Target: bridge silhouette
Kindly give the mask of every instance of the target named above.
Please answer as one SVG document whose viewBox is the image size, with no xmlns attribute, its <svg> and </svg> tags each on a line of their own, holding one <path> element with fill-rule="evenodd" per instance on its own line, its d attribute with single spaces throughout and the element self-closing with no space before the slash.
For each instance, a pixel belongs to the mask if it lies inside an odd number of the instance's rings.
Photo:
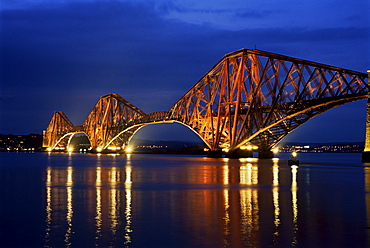
<svg viewBox="0 0 370 248">
<path fill-rule="evenodd" d="M 222 151 L 226 152 L 228 156 L 249 156 L 251 147 L 258 147 L 260 157 L 272 157 L 271 149 L 283 138 L 292 131 L 310 119 L 328 110 L 347 103 L 367 98 L 368 93 L 367 74 L 355 71 L 263 51 L 254 49 L 242 49 L 225 55 L 192 87 L 167 111 L 160 111 L 147 114 L 117 94 L 109 94 L 101 97 L 80 127 L 74 126 L 64 113 L 60 111 L 56 111 L 44 133 L 44 145 L 49 151 L 56 150 L 68 150 L 73 136 L 78 133 L 84 133 L 88 137 L 93 151 L 122 150 L 126 147 L 135 133 L 142 127 L 155 123 L 170 123 L 177 122 L 186 126 L 196 133 L 209 148 L 209 156 L 220 156 Z"/>
</svg>

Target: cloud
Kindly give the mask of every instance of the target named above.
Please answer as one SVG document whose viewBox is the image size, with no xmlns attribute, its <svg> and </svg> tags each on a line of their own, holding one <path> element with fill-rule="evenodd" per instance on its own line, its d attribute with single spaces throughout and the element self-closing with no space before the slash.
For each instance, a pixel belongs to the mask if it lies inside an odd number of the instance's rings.
<svg viewBox="0 0 370 248">
<path fill-rule="evenodd" d="M 265 12 L 256 11 L 246 10 L 248 11 L 238 12 L 235 15 L 235 16 L 240 18 L 253 19 L 259 19 L 266 18 L 271 14 L 270 10 L 269 13 Z"/>
</svg>

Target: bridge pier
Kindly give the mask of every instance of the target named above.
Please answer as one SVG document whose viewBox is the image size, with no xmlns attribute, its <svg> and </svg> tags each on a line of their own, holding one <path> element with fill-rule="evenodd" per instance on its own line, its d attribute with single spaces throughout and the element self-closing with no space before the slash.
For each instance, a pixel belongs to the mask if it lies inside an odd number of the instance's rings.
<svg viewBox="0 0 370 248">
<path fill-rule="evenodd" d="M 272 152 L 270 147 L 267 142 L 266 140 L 265 142 L 264 142 L 259 145 L 258 152 L 258 158 L 263 159 L 267 159 L 274 158 L 274 156 L 273 152 Z"/>
<path fill-rule="evenodd" d="M 231 158 L 246 158 L 253 157 L 253 152 L 248 150 L 237 149 L 232 151 L 231 151 L 226 154 L 226 157 Z"/>
<path fill-rule="evenodd" d="M 253 151 L 247 150 L 237 149 L 226 153 L 226 154 L 221 150 L 217 150 L 211 151 L 213 150 L 208 151 L 207 157 L 214 158 L 222 158 L 224 154 L 226 158 L 249 158 L 253 157 Z M 274 157 L 273 153 L 270 149 L 266 148 L 260 148 L 258 151 L 258 158 L 263 159 L 269 159 Z"/>
<path fill-rule="evenodd" d="M 366 128 L 365 143 L 364 150 L 362 154 L 362 162 L 365 163 L 370 163 L 370 92 L 368 92 L 367 110 L 366 119 Z M 368 70 L 368 86 L 370 82 L 370 70 Z"/>
<path fill-rule="evenodd" d="M 258 154 L 258 158 L 263 159 L 267 159 L 274 158 L 274 156 L 273 152 L 269 149 L 263 149 L 259 150 Z"/>
<path fill-rule="evenodd" d="M 211 150 L 209 151 L 208 152 L 207 157 L 214 158 L 222 158 L 223 154 L 222 150 Z"/>
<path fill-rule="evenodd" d="M 208 151 L 208 152 L 207 156 L 211 158 L 222 158 L 224 154 L 226 158 L 248 158 L 253 157 L 253 152 L 248 150 L 237 149 L 229 152 L 225 153 L 221 150 Z"/>
</svg>

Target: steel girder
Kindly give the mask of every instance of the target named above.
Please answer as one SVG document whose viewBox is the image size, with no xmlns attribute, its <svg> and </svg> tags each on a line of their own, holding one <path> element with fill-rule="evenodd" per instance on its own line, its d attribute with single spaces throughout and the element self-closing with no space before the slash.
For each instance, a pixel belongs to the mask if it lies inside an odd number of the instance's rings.
<svg viewBox="0 0 370 248">
<path fill-rule="evenodd" d="M 116 136 L 129 127 L 136 124 L 137 121 L 145 115 L 145 113 L 117 94 L 109 94 L 101 97 L 83 123 L 82 128 L 90 140 L 93 149 L 106 149 L 108 144 L 116 146 L 123 146 L 128 138 L 122 137 L 120 138 Z M 113 138 L 114 142 L 112 143 Z"/>
<path fill-rule="evenodd" d="M 207 73 L 180 99 L 168 111 L 168 118 L 181 122 L 189 126 L 200 135 L 212 150 L 217 150 L 223 148 L 234 150 L 248 143 L 264 146 L 268 149 L 272 147 L 290 132 L 311 118 L 327 110 L 352 101 L 367 98 L 368 87 L 366 81 L 367 74 L 340 68 L 257 50 L 242 49 L 226 55 Z"/>
<path fill-rule="evenodd" d="M 61 111 L 55 111 L 53 115 L 49 124 L 44 132 L 43 137 L 43 147 L 54 149 L 55 145 L 57 145 L 60 140 L 67 134 L 74 131 L 75 129 L 73 124 L 72 123 L 65 114 Z M 62 146 L 66 147 L 66 144 L 60 142 L 60 146 Z"/>
</svg>

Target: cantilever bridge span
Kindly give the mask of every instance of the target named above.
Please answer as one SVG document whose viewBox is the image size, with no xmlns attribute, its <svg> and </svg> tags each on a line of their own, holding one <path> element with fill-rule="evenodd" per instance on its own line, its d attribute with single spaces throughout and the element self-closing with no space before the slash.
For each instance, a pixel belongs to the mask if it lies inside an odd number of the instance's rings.
<svg viewBox="0 0 370 248">
<path fill-rule="evenodd" d="M 253 49 L 254 50 L 243 49 L 227 54 L 215 65 L 187 92 L 167 111 L 161 112 L 145 113 L 117 94 L 111 94 L 101 97 L 81 126 L 74 126 L 63 112 L 55 112 L 44 134 L 44 146 L 50 149 L 54 149 L 58 147 L 67 148 L 70 138 L 73 134 L 81 132 L 85 133 L 90 141 L 92 148 L 99 151 L 112 147 L 125 147 L 137 130 L 146 125 L 162 122 L 178 122 L 187 126 L 200 136 L 211 151 L 217 152 L 223 149 L 231 153 L 249 145 L 258 146 L 263 151 L 268 151 L 289 133 L 310 119 L 332 108 L 351 102 L 366 98 L 369 90 L 367 82 L 367 74 L 359 72 Z"/>
</svg>

